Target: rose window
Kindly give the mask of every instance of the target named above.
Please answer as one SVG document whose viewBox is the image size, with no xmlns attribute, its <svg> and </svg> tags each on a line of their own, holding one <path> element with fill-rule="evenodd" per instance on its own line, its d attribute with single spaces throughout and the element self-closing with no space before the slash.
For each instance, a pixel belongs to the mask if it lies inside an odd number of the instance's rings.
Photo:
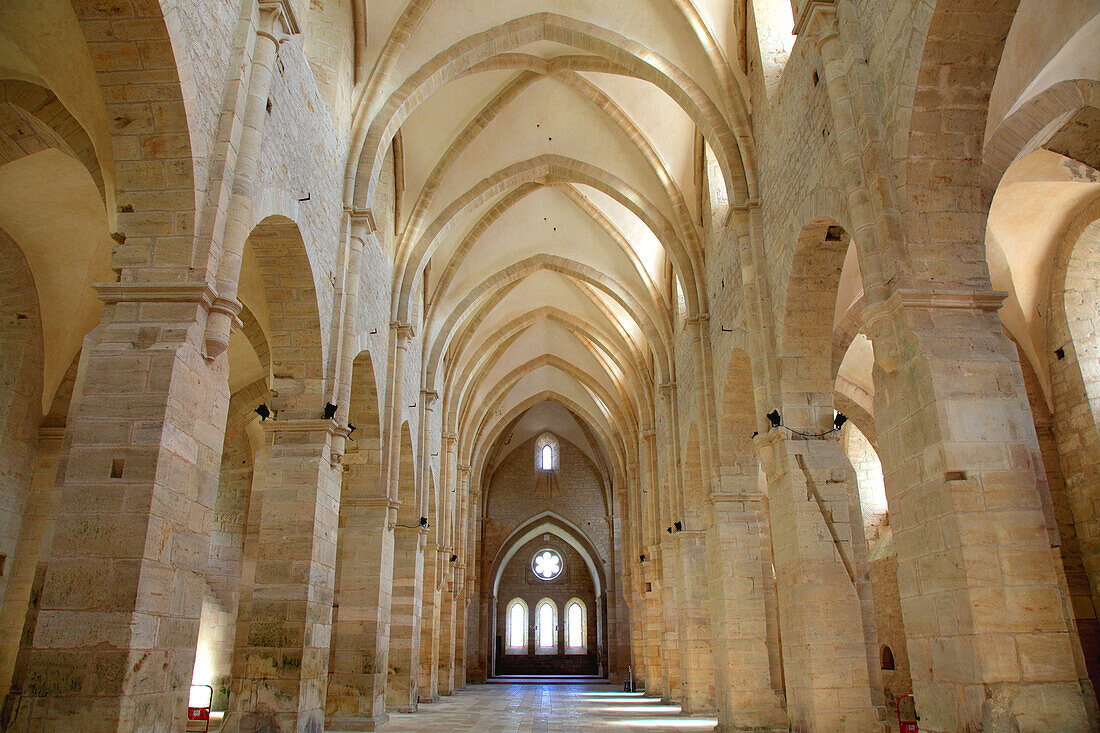
<svg viewBox="0 0 1100 733">
<path fill-rule="evenodd" d="M 560 575 L 563 565 L 560 555 L 552 550 L 543 550 L 535 555 L 532 562 L 532 568 L 537 577 L 543 580 L 552 580 Z"/>
</svg>

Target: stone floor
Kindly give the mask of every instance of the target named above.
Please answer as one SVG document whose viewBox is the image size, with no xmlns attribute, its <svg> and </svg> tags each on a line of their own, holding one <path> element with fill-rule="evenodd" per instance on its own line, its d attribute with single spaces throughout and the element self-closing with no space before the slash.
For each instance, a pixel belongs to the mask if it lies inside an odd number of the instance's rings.
<svg viewBox="0 0 1100 733">
<path fill-rule="evenodd" d="M 626 693 L 607 684 L 500 684 L 494 685 L 474 685 L 461 692 L 431 704 L 422 704 L 416 714 L 392 714 L 389 723 L 381 728 L 382 733 L 413 731 L 476 731 L 480 733 L 553 733 L 559 731 L 642 731 L 667 732 L 712 730 L 716 724 L 715 717 L 681 716 L 679 705 L 666 705 L 637 693 Z"/>
</svg>

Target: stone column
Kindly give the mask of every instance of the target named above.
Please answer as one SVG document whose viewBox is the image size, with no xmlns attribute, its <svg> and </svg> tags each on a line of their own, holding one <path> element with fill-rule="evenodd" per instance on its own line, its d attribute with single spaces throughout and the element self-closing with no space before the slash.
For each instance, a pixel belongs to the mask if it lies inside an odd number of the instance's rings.
<svg viewBox="0 0 1100 733">
<path fill-rule="evenodd" d="M 875 725 L 859 599 L 856 592 L 848 493 L 856 491 L 850 466 L 835 436 L 816 439 L 795 439 L 779 428 L 755 438 L 768 479 L 771 526 L 779 604 L 782 609 L 782 642 L 790 724 L 796 729 L 843 731 L 870 731 Z"/>
<path fill-rule="evenodd" d="M 212 304 L 204 338 L 205 353 L 210 358 L 216 358 L 228 348 L 230 334 L 234 323 L 239 324 L 238 316 L 242 306 L 237 297 L 244 247 L 252 227 L 252 205 L 260 151 L 275 60 L 279 44 L 289 36 L 299 31 L 290 3 L 285 0 L 258 0 L 259 14 L 251 63 L 248 90 L 236 147 L 236 158 L 233 168 L 233 185 L 226 210 L 216 224 L 222 233 L 215 232 L 214 239 L 222 248 L 218 264 L 216 284 L 217 295 Z"/>
<path fill-rule="evenodd" d="M 256 539 L 255 572 L 250 600 L 241 604 L 229 710 L 222 728 L 227 732 L 263 730 L 288 732 L 323 729 L 330 642 L 341 472 L 331 464 L 331 441 L 338 428 L 334 420 L 284 419 L 264 423 L 270 435 L 271 448 L 264 475 L 263 500 Z"/>
<path fill-rule="evenodd" d="M 664 697 L 668 688 L 668 679 L 661 652 L 663 640 L 663 612 L 659 557 L 655 527 L 657 522 L 656 507 L 659 502 L 659 488 L 655 430 L 651 428 L 642 432 L 645 451 L 645 487 L 639 512 L 642 525 L 639 555 L 645 554 L 644 562 L 639 557 L 642 595 L 644 627 L 643 641 L 646 673 L 645 688 L 647 696 Z"/>
<path fill-rule="evenodd" d="M 96 286 L 105 305 L 101 325 L 84 340 L 82 368 L 67 422 L 56 529 L 43 581 L 36 628 L 27 650 L 23 695 L 14 729 L 112 731 L 175 728 L 184 717 L 198 631 L 211 520 L 228 402 L 225 362 L 210 364 L 202 357 L 202 333 L 212 293 L 204 284 L 126 282 Z"/>
<path fill-rule="evenodd" d="M 766 578 L 763 573 L 760 521 L 765 517 L 761 505 L 762 497 L 755 477 L 739 477 L 740 493 L 711 493 L 713 521 L 706 534 L 707 575 L 715 661 L 716 706 L 719 721 L 718 730 L 731 731 L 750 729 L 786 729 L 789 722 L 771 685 L 765 599 Z"/>
<path fill-rule="evenodd" d="M 906 347 L 892 373 L 876 366 L 875 412 L 898 565 L 898 580 L 916 702 L 923 731 L 1084 731 L 1090 729 L 1074 659 L 1068 619 L 1061 597 L 1037 483 L 1042 461 L 1015 346 L 1004 336 L 997 312 L 1004 294 L 898 291 L 878 316 L 892 327 Z"/>
</svg>

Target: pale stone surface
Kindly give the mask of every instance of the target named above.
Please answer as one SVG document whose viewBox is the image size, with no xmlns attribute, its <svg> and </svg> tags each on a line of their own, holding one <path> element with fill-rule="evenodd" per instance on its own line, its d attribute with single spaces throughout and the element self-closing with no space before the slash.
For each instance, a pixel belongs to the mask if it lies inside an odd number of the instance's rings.
<svg viewBox="0 0 1100 733">
<path fill-rule="evenodd" d="M 897 698 L 913 692 L 923 731 L 1086 731 L 1100 726 L 1093 682 L 1100 644 L 1100 377 L 1098 143 L 1100 6 L 1066 0 L 780 0 L 572 3 L 315 0 L 7 0 L 0 9 L 0 336 L 0 677 L 8 687 L 0 723 L 15 730 L 180 730 L 189 683 L 211 686 L 227 730 L 648 729 L 883 731 Z M 592 670 L 608 687 L 475 686 L 510 665 L 540 674 Z M 503 658 L 511 599 L 557 604 L 555 618 L 527 618 L 527 648 Z M 528 567 L 537 549 L 556 548 L 567 568 L 550 582 Z M 567 605 L 579 600 L 584 644 L 570 649 Z M 648 697 L 619 693 L 623 680 Z"/>
</svg>

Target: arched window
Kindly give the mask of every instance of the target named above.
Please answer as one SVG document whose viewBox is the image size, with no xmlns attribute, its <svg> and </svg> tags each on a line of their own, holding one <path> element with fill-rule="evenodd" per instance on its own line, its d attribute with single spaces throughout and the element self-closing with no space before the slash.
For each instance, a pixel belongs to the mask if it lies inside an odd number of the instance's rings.
<svg viewBox="0 0 1100 733">
<path fill-rule="evenodd" d="M 894 657 L 891 648 L 888 646 L 883 646 L 881 653 L 881 670 L 892 671 L 896 669 Z"/>
<path fill-rule="evenodd" d="M 551 433 L 547 432 L 540 435 L 535 442 L 535 454 L 534 458 L 536 470 L 545 471 L 550 471 L 556 469 L 559 464 L 559 443 L 556 437 Z"/>
<path fill-rule="evenodd" d="M 527 605 L 522 599 L 516 598 L 509 603 L 506 610 L 506 654 L 527 654 L 527 631 L 528 627 L 527 614 Z"/>
<path fill-rule="evenodd" d="M 536 643 L 536 654 L 549 654 L 556 653 L 557 649 L 556 619 L 557 611 L 556 607 L 551 599 L 543 599 L 536 605 L 536 623 L 535 627 Z"/>
<path fill-rule="evenodd" d="M 586 633 L 587 629 L 587 616 L 584 605 L 579 599 L 572 599 L 565 606 L 565 639 L 566 653 L 577 654 L 587 653 Z"/>
</svg>

